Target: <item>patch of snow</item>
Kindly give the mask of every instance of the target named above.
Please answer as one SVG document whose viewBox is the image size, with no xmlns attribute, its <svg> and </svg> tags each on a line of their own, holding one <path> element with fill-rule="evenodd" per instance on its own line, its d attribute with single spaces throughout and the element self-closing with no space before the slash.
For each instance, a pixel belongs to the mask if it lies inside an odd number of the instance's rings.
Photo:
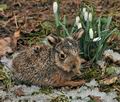
<svg viewBox="0 0 120 102">
<path fill-rule="evenodd" d="M 102 60 L 98 60 L 97 63 L 100 67 L 101 68 L 105 68 L 106 66 L 106 64 L 105 66 L 106 62 Z"/>
<path fill-rule="evenodd" d="M 1 62 L 5 67 L 10 68 L 12 67 L 12 59 L 10 59 L 5 56 L 1 58 Z"/>
<path fill-rule="evenodd" d="M 94 78 L 93 80 L 92 80 L 88 83 L 85 84 L 90 87 L 98 86 L 97 80 L 96 82 Z"/>
<path fill-rule="evenodd" d="M 3 64 L 5 69 L 9 71 L 13 70 L 12 69 L 12 62 L 15 57 L 20 53 L 18 52 L 14 53 L 14 55 L 13 53 L 12 58 L 8 58 L 5 56 L 3 56 L 0 60 L 1 63 Z"/>
<path fill-rule="evenodd" d="M 111 58 L 114 62 L 120 62 L 120 54 L 118 52 L 114 52 L 114 51 L 109 49 L 109 50 L 104 51 L 104 56 L 107 57 Z"/>
<path fill-rule="evenodd" d="M 5 98 L 6 96 L 10 98 L 7 98 L 7 100 L 7 101 L 5 100 L 5 102 L 13 102 L 19 102 L 19 100 L 24 101 L 24 100 L 28 100 L 30 102 L 36 101 L 37 102 L 50 102 L 50 100 L 60 95 L 64 95 L 63 94 L 70 98 L 70 101 L 73 102 L 86 102 L 90 101 L 90 97 L 88 96 L 97 96 L 101 98 L 99 99 L 103 102 L 119 102 L 115 99 L 117 96 L 116 92 L 110 92 L 106 93 L 104 92 L 100 92 L 99 88 L 98 87 L 97 88 L 98 84 L 95 80 L 96 79 L 91 80 L 88 84 L 87 82 L 86 85 L 79 87 L 81 88 L 73 89 L 69 89 L 71 90 L 65 89 L 63 90 L 53 89 L 53 93 L 46 95 L 42 93 L 32 95 L 34 94 L 31 93 L 35 92 L 39 92 L 40 87 L 35 86 L 31 86 L 30 88 L 30 86 L 22 85 L 17 85 L 19 86 L 16 85 L 12 88 L 11 88 L 9 92 L 6 92 L 2 90 L 0 90 L 0 97 L 2 97 L 2 99 L 5 99 L 4 96 Z M 20 88 L 21 86 L 22 90 L 25 94 L 24 96 L 19 97 L 15 95 L 14 91 L 19 88 Z M 13 101 L 8 101 L 9 100 L 11 100 Z"/>
<path fill-rule="evenodd" d="M 36 86 L 27 87 L 26 85 L 17 85 L 19 86 L 14 86 L 13 89 L 12 87 L 10 91 L 13 91 L 19 88 L 21 88 L 23 91 L 25 95 L 30 95 L 34 92 L 40 91 L 39 90 L 40 88 Z"/>
</svg>

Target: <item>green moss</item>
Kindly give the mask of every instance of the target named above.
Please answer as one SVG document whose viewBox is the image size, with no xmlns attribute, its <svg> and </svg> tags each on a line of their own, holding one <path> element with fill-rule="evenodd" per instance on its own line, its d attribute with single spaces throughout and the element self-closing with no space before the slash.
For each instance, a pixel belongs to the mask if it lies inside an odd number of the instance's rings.
<svg viewBox="0 0 120 102">
<path fill-rule="evenodd" d="M 53 92 L 53 88 L 51 87 L 42 87 L 37 91 L 33 92 L 32 95 L 40 94 L 40 93 L 48 95 L 48 94 L 52 94 Z"/>
<path fill-rule="evenodd" d="M 83 73 L 83 78 L 89 81 L 94 78 L 97 79 L 99 79 L 101 77 L 101 73 L 102 73 L 100 69 L 98 68 L 87 68 L 89 69 L 85 69 Z"/>
<path fill-rule="evenodd" d="M 120 68 L 119 67 L 111 66 L 109 67 L 107 67 L 106 70 L 106 74 L 108 75 L 112 75 L 116 74 L 120 72 L 119 70 Z"/>
<path fill-rule="evenodd" d="M 61 96 L 58 96 L 50 101 L 51 102 L 70 102 L 70 101 L 68 97 L 64 95 L 59 95 Z"/>
<path fill-rule="evenodd" d="M 42 93 L 47 95 L 53 93 L 53 88 L 51 87 L 42 87 L 42 89 L 41 87 L 39 91 Z"/>
<path fill-rule="evenodd" d="M 0 65 L 0 81 L 4 83 L 3 84 L 7 87 L 5 88 L 9 88 L 11 85 L 11 80 L 10 73 L 7 71 L 6 71 L 5 67 L 4 69 L 2 65 Z"/>
</svg>

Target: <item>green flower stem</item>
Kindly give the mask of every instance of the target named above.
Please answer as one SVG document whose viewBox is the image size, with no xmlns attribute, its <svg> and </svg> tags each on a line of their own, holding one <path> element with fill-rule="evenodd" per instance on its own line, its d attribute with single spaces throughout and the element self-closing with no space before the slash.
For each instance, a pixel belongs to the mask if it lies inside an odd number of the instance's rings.
<svg viewBox="0 0 120 102">
<path fill-rule="evenodd" d="M 66 33 L 67 37 L 68 36 L 70 35 L 67 29 L 64 24 L 62 24 L 59 20 L 59 25 L 62 26 L 62 27 Z"/>
<path fill-rule="evenodd" d="M 74 26 L 73 26 L 71 31 L 70 32 L 71 35 L 74 31 L 76 26 L 76 23 L 74 23 Z"/>
<path fill-rule="evenodd" d="M 57 29 L 59 26 L 59 17 L 57 13 L 55 15 L 55 22 Z"/>
</svg>

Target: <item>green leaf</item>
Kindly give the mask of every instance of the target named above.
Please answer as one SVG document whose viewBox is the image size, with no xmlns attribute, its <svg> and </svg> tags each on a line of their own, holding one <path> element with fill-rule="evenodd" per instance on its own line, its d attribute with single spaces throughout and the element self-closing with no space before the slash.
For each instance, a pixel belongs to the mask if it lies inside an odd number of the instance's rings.
<svg viewBox="0 0 120 102">
<path fill-rule="evenodd" d="M 109 29 L 110 23 L 111 25 L 112 17 L 108 17 L 106 28 L 107 29 Z"/>
<path fill-rule="evenodd" d="M 116 67 L 113 66 L 106 68 L 106 72 L 108 75 L 119 74 L 120 74 L 120 67 Z"/>
<path fill-rule="evenodd" d="M 3 11 L 7 9 L 7 5 L 5 4 L 0 4 L 0 11 Z"/>
<path fill-rule="evenodd" d="M 62 26 L 62 27 L 64 30 L 67 36 L 69 36 L 70 35 L 67 29 L 64 24 L 62 24 L 59 20 L 59 25 Z"/>
</svg>

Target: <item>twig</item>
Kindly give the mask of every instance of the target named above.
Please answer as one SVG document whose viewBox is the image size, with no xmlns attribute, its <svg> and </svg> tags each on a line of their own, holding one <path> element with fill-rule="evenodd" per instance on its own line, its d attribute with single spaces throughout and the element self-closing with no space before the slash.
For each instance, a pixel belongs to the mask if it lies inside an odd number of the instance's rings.
<svg viewBox="0 0 120 102">
<path fill-rule="evenodd" d="M 17 30 L 19 27 L 18 26 L 17 17 L 14 12 L 14 17 L 15 23 Z"/>
</svg>

